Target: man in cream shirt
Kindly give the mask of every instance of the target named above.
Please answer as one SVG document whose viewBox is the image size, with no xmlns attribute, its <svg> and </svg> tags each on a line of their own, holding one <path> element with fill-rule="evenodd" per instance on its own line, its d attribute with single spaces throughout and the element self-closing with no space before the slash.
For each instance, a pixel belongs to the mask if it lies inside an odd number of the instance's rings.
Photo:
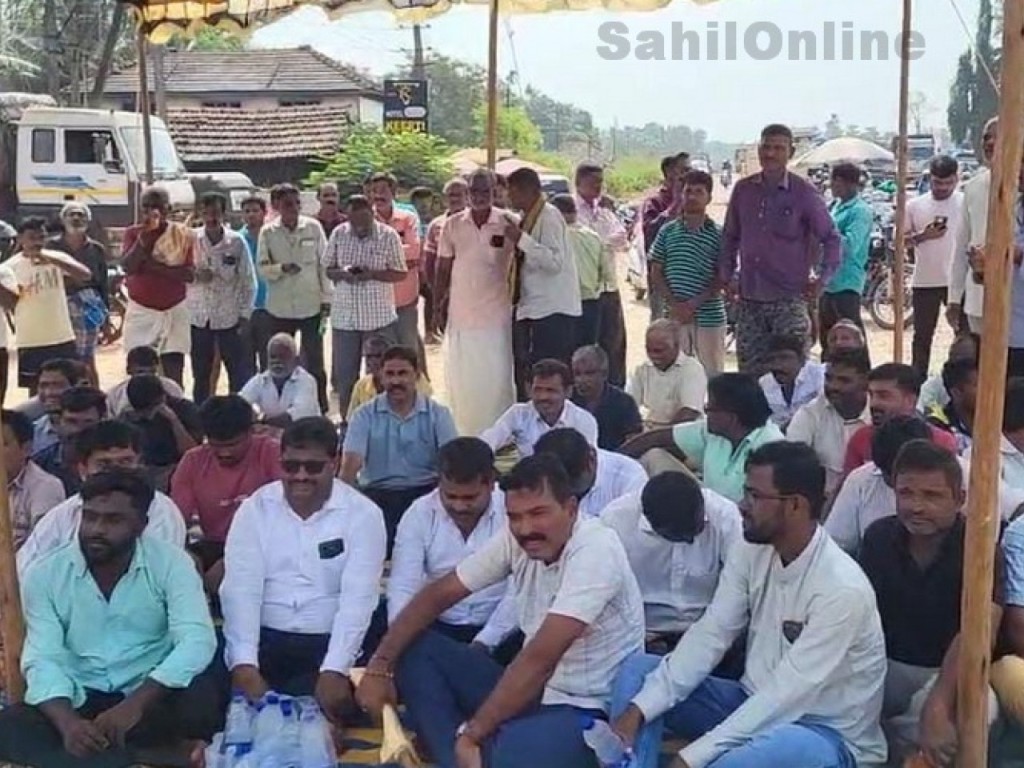
<svg viewBox="0 0 1024 768">
<path fill-rule="evenodd" d="M 879 724 L 887 665 L 885 644 L 873 588 L 857 564 L 842 552 L 819 525 L 824 498 L 824 471 L 812 449 L 799 443 L 779 442 L 759 447 L 748 459 L 744 498 L 740 504 L 745 543 L 739 543 L 727 560 L 717 591 L 704 616 L 688 630 L 669 657 L 636 656 L 621 668 L 611 704 L 615 730 L 635 749 L 637 768 L 656 768 L 663 729 L 666 725 L 689 743 L 670 765 L 702 768 L 720 760 L 738 768 L 812 765 L 836 768 L 884 764 L 888 750 Z M 744 630 L 748 632 L 746 670 L 740 682 L 710 676 L 713 669 Z"/>
<path fill-rule="evenodd" d="M 955 330 L 959 330 L 964 314 L 971 334 L 981 334 L 984 297 L 983 284 L 974 278 L 971 262 L 972 251 L 985 246 L 987 231 L 989 195 L 991 182 L 990 165 L 994 156 L 999 119 L 993 118 L 985 126 L 983 136 L 983 156 L 986 167 L 962 185 L 963 203 L 961 223 L 957 230 L 957 237 L 949 278 L 947 318 Z"/>
<path fill-rule="evenodd" d="M 708 379 L 703 366 L 696 358 L 680 352 L 680 327 L 674 320 L 658 319 L 648 327 L 645 340 L 647 359 L 634 370 L 626 386 L 626 392 L 635 399 L 643 414 L 647 428 L 659 428 L 699 418 L 704 410 Z"/>
<path fill-rule="evenodd" d="M 651 478 L 642 490 L 621 497 L 607 506 L 601 514 L 600 520 L 617 533 L 625 548 L 631 568 L 636 576 L 643 596 L 647 640 L 662 639 L 670 648 L 703 614 L 712 599 L 728 554 L 742 537 L 742 522 L 736 505 L 713 491 L 703 489 L 695 479 L 683 473 L 667 472 Z"/>
</svg>

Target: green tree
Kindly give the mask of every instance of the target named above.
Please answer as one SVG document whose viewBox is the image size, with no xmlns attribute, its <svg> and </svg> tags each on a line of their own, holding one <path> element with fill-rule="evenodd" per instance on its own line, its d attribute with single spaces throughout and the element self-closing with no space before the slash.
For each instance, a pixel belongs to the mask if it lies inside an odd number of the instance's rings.
<svg viewBox="0 0 1024 768">
<path fill-rule="evenodd" d="M 439 187 L 452 176 L 451 150 L 447 143 L 436 135 L 408 133 L 386 133 L 373 125 L 357 124 L 348 129 L 342 138 L 337 152 L 318 161 L 319 168 L 310 174 L 304 183 L 314 186 L 326 181 L 334 181 L 349 189 L 358 189 L 367 175 L 381 170 L 394 174 L 403 188 L 421 185 Z"/>
<path fill-rule="evenodd" d="M 947 118 L 952 138 L 959 143 L 968 141 L 977 146 L 980 140 L 984 123 L 998 112 L 998 94 L 989 77 L 989 71 L 998 79 L 1001 54 L 995 42 L 1001 33 L 1001 17 L 994 8 L 991 0 L 981 0 L 973 49 L 969 49 L 960 57 L 956 74 L 951 89 Z"/>
<path fill-rule="evenodd" d="M 947 110 L 947 120 L 952 140 L 957 144 L 962 144 L 970 139 L 972 125 L 971 120 L 972 95 L 976 89 L 975 70 L 972 53 L 968 51 L 959 56 L 957 71 L 950 93 L 950 98 Z"/>
<path fill-rule="evenodd" d="M 194 36 L 175 35 L 167 42 L 167 47 L 172 49 L 223 52 L 239 51 L 244 49 L 245 43 L 242 37 L 234 32 L 217 27 L 210 27 L 206 26 L 199 29 Z"/>
<path fill-rule="evenodd" d="M 499 148 L 514 150 L 519 153 L 541 150 L 543 143 L 543 139 L 540 129 L 533 123 L 524 107 L 498 105 L 497 115 L 498 143 Z M 478 104 L 473 113 L 473 124 L 476 132 L 475 142 L 482 147 L 486 144 L 487 104 Z"/>
</svg>

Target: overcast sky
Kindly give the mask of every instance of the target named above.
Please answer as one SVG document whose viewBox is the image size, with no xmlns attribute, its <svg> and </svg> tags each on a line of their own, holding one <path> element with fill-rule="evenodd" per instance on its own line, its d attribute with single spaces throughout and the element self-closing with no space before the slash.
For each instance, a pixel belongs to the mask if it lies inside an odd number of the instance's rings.
<svg viewBox="0 0 1024 768">
<path fill-rule="evenodd" d="M 749 141 L 765 123 L 779 121 L 799 126 L 822 124 L 835 112 L 844 122 L 890 130 L 896 129 L 899 63 L 894 50 L 900 28 L 898 0 L 724 0 L 706 7 L 678 0 L 668 7 L 653 13 L 613 13 L 600 11 L 513 16 L 501 27 L 500 66 L 503 76 L 518 68 L 520 79 L 555 97 L 589 110 L 599 124 L 683 123 L 706 129 L 712 138 L 727 141 Z M 277 47 L 307 45 L 381 75 L 399 64 L 412 44 L 412 29 L 397 26 L 387 14 L 365 13 L 327 23 L 319 9 L 307 8 L 255 34 L 253 45 Z M 931 108 L 927 122 L 943 126 L 949 91 L 958 57 L 968 44 L 952 5 L 956 1 L 973 30 L 978 0 L 915 0 L 914 30 L 923 42 L 923 54 L 911 63 L 911 89 L 925 93 Z M 431 50 L 484 65 L 487 53 L 487 17 L 485 7 L 461 7 L 431 21 L 424 31 L 424 42 Z M 681 30 L 699 33 L 702 40 L 698 60 L 672 60 L 673 23 Z M 812 32 L 818 46 L 817 60 L 790 61 L 785 48 L 790 34 Z M 744 46 L 744 37 L 757 31 L 757 44 L 766 50 L 773 40 L 765 24 L 773 24 L 782 38 L 783 54 L 771 60 L 755 60 Z M 860 40 L 863 32 L 880 32 L 888 38 L 888 61 L 860 59 Z M 639 34 L 663 36 L 665 60 L 642 60 L 637 50 Z M 844 26 L 854 36 L 855 60 L 842 61 Z M 734 25 L 737 44 L 735 60 L 725 60 L 727 31 Z M 834 28 L 835 61 L 825 60 L 827 25 Z M 718 61 L 709 54 L 708 37 L 717 24 L 719 43 Z M 619 52 L 616 60 L 600 53 L 601 47 Z M 619 23 L 614 38 L 606 25 L 611 23 Z"/>
</svg>

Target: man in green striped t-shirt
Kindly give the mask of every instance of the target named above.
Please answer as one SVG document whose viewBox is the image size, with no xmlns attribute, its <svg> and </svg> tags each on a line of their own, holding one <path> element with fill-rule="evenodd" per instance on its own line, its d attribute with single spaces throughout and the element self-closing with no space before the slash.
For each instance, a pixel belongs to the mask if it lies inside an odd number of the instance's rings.
<svg viewBox="0 0 1024 768">
<path fill-rule="evenodd" d="M 650 251 L 651 283 L 657 293 L 664 298 L 669 316 L 682 325 L 681 351 L 698 358 L 710 378 L 724 371 L 726 324 L 725 303 L 717 283 L 717 266 L 721 245 L 721 228 L 706 214 L 713 188 L 713 179 L 707 172 L 693 170 L 687 172 L 683 180 L 681 215 L 661 228 Z"/>
</svg>

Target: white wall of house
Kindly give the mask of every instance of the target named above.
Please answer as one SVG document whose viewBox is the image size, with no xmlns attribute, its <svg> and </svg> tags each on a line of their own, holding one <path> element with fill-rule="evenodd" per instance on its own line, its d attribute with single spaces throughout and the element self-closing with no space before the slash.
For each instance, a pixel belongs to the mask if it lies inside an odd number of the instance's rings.
<svg viewBox="0 0 1024 768">
<path fill-rule="evenodd" d="M 372 125 L 380 127 L 383 125 L 383 102 L 381 101 L 364 97 L 359 97 L 359 106 L 358 119 L 360 123 Z"/>
<path fill-rule="evenodd" d="M 237 104 L 238 108 L 248 111 L 275 110 L 280 106 L 282 101 L 294 104 L 304 102 L 318 103 L 325 106 L 337 106 L 349 108 L 353 116 L 364 122 L 381 125 L 383 120 L 383 103 L 369 98 L 351 95 L 315 94 L 232 94 L 228 93 L 190 94 L 184 95 L 169 93 L 166 98 L 168 108 L 173 109 L 213 106 L 231 107 Z M 119 110 L 124 109 L 133 103 L 134 96 L 117 97 L 108 95 L 103 102 L 104 108 Z"/>
</svg>

